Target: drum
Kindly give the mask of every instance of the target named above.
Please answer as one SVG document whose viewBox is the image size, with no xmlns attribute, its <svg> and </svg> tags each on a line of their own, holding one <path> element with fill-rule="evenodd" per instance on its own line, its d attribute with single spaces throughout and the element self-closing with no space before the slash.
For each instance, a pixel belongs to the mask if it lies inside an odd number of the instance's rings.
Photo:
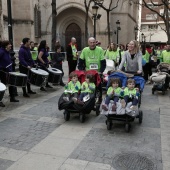
<svg viewBox="0 0 170 170">
<path fill-rule="evenodd" d="M 20 87 L 22 87 L 26 86 L 27 82 L 27 75 L 22 73 L 16 72 L 9 72 L 8 79 L 8 85 Z"/>
<path fill-rule="evenodd" d="M 56 84 L 60 83 L 62 76 L 62 71 L 58 70 L 60 69 L 52 68 L 48 68 L 49 74 L 48 82 L 52 83 L 56 83 Z"/>
<path fill-rule="evenodd" d="M 0 102 L 2 100 L 6 89 L 6 86 L 2 83 L 0 81 Z"/>
<path fill-rule="evenodd" d="M 48 79 L 49 73 L 41 69 L 33 68 L 29 71 L 28 79 L 29 77 L 29 82 L 34 85 L 37 86 L 41 87 L 44 86 L 45 86 L 45 83 L 46 85 Z"/>
</svg>

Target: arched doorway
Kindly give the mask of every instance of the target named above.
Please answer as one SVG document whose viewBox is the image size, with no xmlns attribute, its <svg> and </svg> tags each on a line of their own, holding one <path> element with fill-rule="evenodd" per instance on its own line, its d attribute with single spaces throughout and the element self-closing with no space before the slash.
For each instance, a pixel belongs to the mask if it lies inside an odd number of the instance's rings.
<svg viewBox="0 0 170 170">
<path fill-rule="evenodd" d="M 76 24 L 75 23 L 71 23 L 66 29 L 65 34 L 65 38 L 66 48 L 68 44 L 69 44 L 72 37 L 75 37 L 77 41 L 78 49 L 80 52 L 81 48 L 81 31 L 80 27 Z"/>
</svg>

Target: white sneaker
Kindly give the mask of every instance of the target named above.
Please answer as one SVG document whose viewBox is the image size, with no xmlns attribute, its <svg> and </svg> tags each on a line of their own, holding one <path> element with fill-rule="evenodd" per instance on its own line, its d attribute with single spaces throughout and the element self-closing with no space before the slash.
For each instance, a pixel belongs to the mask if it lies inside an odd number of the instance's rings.
<svg viewBox="0 0 170 170">
<path fill-rule="evenodd" d="M 69 98 L 67 97 L 63 97 L 64 102 L 65 101 L 69 101 Z"/>
<path fill-rule="evenodd" d="M 134 111 L 137 110 L 137 106 L 132 105 L 130 108 L 130 109 Z"/>
</svg>

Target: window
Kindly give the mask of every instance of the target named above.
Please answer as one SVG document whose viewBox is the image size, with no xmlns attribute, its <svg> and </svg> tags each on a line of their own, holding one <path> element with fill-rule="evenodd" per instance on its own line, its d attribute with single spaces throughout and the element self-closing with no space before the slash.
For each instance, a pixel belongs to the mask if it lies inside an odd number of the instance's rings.
<svg viewBox="0 0 170 170">
<path fill-rule="evenodd" d="M 151 31 L 156 31 L 158 29 L 158 25 L 148 25 L 148 30 Z"/>
<path fill-rule="evenodd" d="M 40 10 L 39 10 L 37 5 L 35 5 L 34 12 L 34 25 L 35 37 L 37 38 L 41 37 L 41 14 Z"/>
<path fill-rule="evenodd" d="M 146 20 L 156 20 L 157 18 L 157 14 L 146 14 Z"/>
<path fill-rule="evenodd" d="M 154 2 L 152 3 L 147 3 L 147 6 L 150 8 L 157 8 L 158 6 L 157 7 L 158 3 L 159 2 Z M 156 5 L 156 6 L 155 7 L 155 5 Z"/>
</svg>

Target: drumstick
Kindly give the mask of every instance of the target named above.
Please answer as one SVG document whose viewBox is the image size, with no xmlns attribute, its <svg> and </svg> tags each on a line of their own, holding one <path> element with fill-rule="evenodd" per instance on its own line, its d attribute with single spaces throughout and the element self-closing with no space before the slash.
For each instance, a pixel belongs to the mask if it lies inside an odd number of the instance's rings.
<svg viewBox="0 0 170 170">
<path fill-rule="evenodd" d="M 11 66 L 12 64 L 12 63 L 7 66 L 5 67 L 7 68 Z"/>
</svg>

